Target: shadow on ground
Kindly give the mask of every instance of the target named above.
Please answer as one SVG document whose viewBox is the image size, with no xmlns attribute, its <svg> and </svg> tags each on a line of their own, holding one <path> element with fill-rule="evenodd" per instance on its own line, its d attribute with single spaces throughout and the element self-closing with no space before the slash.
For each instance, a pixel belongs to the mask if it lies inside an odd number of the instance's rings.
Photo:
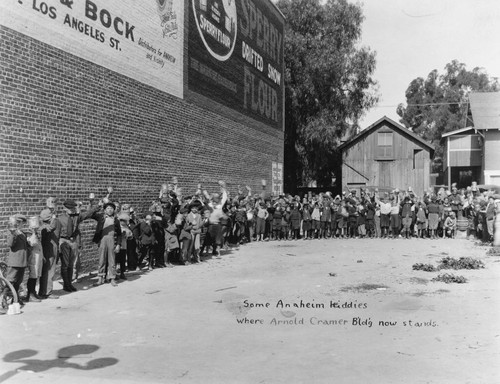
<svg viewBox="0 0 500 384">
<path fill-rule="evenodd" d="M 31 349 L 26 349 L 15 351 L 8 353 L 3 357 L 3 361 L 8 363 L 25 364 L 21 367 L 0 375 L 0 383 L 4 382 L 15 375 L 20 371 L 28 371 L 38 373 L 47 371 L 53 368 L 71 369 L 80 370 L 91 370 L 105 368 L 117 364 L 119 360 L 111 357 L 93 359 L 83 364 L 74 363 L 69 361 L 71 358 L 76 357 L 82 358 L 86 355 L 96 352 L 100 347 L 96 345 L 88 344 L 79 344 L 59 349 L 55 358 L 46 360 L 32 358 L 39 352 Z"/>
</svg>

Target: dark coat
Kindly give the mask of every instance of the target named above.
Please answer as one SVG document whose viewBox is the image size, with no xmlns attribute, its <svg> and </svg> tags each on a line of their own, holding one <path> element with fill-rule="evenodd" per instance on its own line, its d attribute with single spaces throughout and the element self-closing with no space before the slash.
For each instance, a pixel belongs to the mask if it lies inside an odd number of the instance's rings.
<svg viewBox="0 0 500 384">
<path fill-rule="evenodd" d="M 92 218 L 97 221 L 97 224 L 93 239 L 93 243 L 99 244 L 102 239 L 105 220 L 105 213 L 94 213 Z M 114 240 L 115 246 L 121 244 L 121 228 L 120 223 L 117 217 L 114 217 Z"/>
<path fill-rule="evenodd" d="M 23 232 L 15 233 L 8 231 L 7 234 L 7 246 L 10 248 L 9 253 L 7 260 L 7 265 L 11 267 L 26 267 L 28 260 L 28 247 L 27 236 Z"/>
</svg>

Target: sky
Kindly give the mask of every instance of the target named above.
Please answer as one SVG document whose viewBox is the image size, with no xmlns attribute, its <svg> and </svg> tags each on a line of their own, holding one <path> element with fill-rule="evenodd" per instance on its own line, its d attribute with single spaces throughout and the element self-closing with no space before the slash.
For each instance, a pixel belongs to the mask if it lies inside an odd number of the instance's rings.
<svg viewBox="0 0 500 384">
<path fill-rule="evenodd" d="M 418 77 L 426 78 L 432 70 L 437 69 L 439 73 L 443 73 L 445 65 L 455 59 L 465 64 L 468 70 L 478 67 L 484 68 L 489 75 L 500 78 L 500 0 L 364 0 L 362 4 L 365 17 L 361 44 L 376 52 L 377 63 L 374 78 L 378 83 L 380 99 L 378 105 L 369 110 L 360 122 L 362 130 L 384 116 L 399 122 L 399 117 L 396 112 L 396 108 L 399 103 L 405 103 L 405 91 L 412 80 Z"/>
</svg>

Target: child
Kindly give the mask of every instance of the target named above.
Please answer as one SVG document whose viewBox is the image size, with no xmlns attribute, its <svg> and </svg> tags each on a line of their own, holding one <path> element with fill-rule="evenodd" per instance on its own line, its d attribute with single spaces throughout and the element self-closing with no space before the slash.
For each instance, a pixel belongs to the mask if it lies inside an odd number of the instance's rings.
<svg viewBox="0 0 500 384">
<path fill-rule="evenodd" d="M 457 222 L 455 212 L 451 211 L 449 215 L 446 219 L 444 223 L 444 235 L 447 237 L 454 238 L 456 230 L 456 226 Z"/>
<path fill-rule="evenodd" d="M 291 223 L 290 225 L 291 210 L 290 206 L 287 206 L 285 211 L 282 216 L 281 232 L 281 236 L 284 240 L 288 240 L 289 236 L 290 228 Z"/>
<path fill-rule="evenodd" d="M 40 241 L 39 229 L 40 227 L 40 220 L 38 216 L 34 216 L 29 219 L 29 230 L 31 231 L 31 235 L 27 239 L 29 245 L 28 250 L 28 266 L 29 274 L 27 284 L 27 293 L 25 301 L 37 302 L 41 302 L 41 298 L 37 295 L 36 290 L 37 282 L 42 273 L 43 259 L 43 250 Z"/>
<path fill-rule="evenodd" d="M 265 233 L 265 229 L 266 221 L 268 217 L 269 214 L 266 207 L 265 208 L 262 202 L 258 202 L 257 204 L 256 215 L 256 231 L 257 241 L 262 241 Z"/>
<path fill-rule="evenodd" d="M 417 234 L 418 238 L 423 238 L 425 233 L 427 220 L 425 207 L 423 202 L 418 202 L 417 205 L 417 227 Z"/>
<path fill-rule="evenodd" d="M 409 212 L 407 212 L 402 221 L 403 223 L 403 234 L 406 239 L 409 239 L 411 236 L 411 228 L 412 220 Z"/>
<path fill-rule="evenodd" d="M 349 215 L 348 218 L 349 227 L 348 228 L 348 237 L 351 238 L 355 238 L 358 236 L 357 227 L 357 218 L 359 214 L 358 214 L 356 206 L 351 201 L 347 201 L 347 210 Z"/>
<path fill-rule="evenodd" d="M 281 228 L 282 224 L 282 213 L 281 206 L 278 204 L 275 209 L 275 210 L 273 214 L 273 227 L 272 225 L 273 231 L 273 239 L 276 240 L 281 240 L 282 238 Z"/>
<path fill-rule="evenodd" d="M 189 265 L 191 264 L 189 251 L 191 250 L 192 238 L 191 232 L 192 228 L 192 223 L 188 222 L 187 217 L 189 212 L 187 207 L 180 208 L 180 210 L 175 220 L 179 233 L 179 240 L 181 252 L 181 265 Z"/>
<path fill-rule="evenodd" d="M 311 214 L 312 224 L 312 234 L 311 238 L 320 238 L 320 231 L 321 227 L 320 223 L 321 219 L 322 207 L 318 202 L 314 202 L 313 205 L 313 209 Z"/>
<path fill-rule="evenodd" d="M 128 242 L 133 238 L 133 234 L 128 225 L 129 220 L 129 216 L 125 213 L 121 213 L 117 216 L 120 222 L 121 234 L 122 234 L 121 239 L 121 245 L 120 250 L 117 255 L 117 262 L 120 266 L 120 274 L 119 278 L 125 280 L 127 279 L 124 273 L 126 268 L 126 263 L 128 251 L 127 252 L 128 246 Z"/>
<path fill-rule="evenodd" d="M 399 237 L 397 236 L 400 236 L 401 225 L 400 214 L 399 216 L 400 208 L 400 207 L 398 199 L 395 195 L 391 203 L 390 226 L 391 224 L 392 238 L 394 239 Z"/>
<path fill-rule="evenodd" d="M 302 216 L 302 223 L 303 239 L 306 240 L 312 237 L 311 233 L 312 231 L 312 221 L 311 210 L 309 205 L 310 204 L 306 202 L 303 207 Z"/>
<path fill-rule="evenodd" d="M 386 198 L 382 197 L 379 204 L 380 206 L 380 217 L 381 237 L 383 238 L 387 238 L 389 234 L 388 233 L 390 224 L 391 210 L 391 204 L 389 201 L 385 202 Z"/>
<path fill-rule="evenodd" d="M 190 212 L 187 217 L 187 221 L 192 225 L 191 233 L 192 239 L 191 249 L 189 253 L 194 263 L 198 263 L 201 262 L 199 253 L 200 249 L 200 240 L 201 230 L 203 223 L 203 219 L 199 213 L 199 209 L 202 203 L 196 202 L 191 204 L 189 208 Z"/>
<path fill-rule="evenodd" d="M 357 206 L 358 217 L 357 218 L 357 227 L 358 233 L 360 238 L 364 238 L 366 235 L 366 211 L 365 207 L 362 203 Z"/>
<path fill-rule="evenodd" d="M 165 230 L 165 238 L 167 258 L 167 265 L 172 265 L 173 262 L 177 262 L 179 259 L 179 248 L 178 231 L 176 223 L 169 222 Z"/>
<path fill-rule="evenodd" d="M 27 238 L 21 229 L 24 224 L 27 220 L 25 216 L 20 214 L 17 214 L 9 218 L 9 226 L 7 236 L 7 246 L 10 248 L 7 260 L 6 280 L 10 282 L 15 290 L 18 297 L 18 301 L 20 305 L 24 305 L 19 296 L 19 289 L 24 277 L 25 270 L 28 264 L 28 243 Z M 2 293 L 2 296 L 7 295 L 10 289 L 6 287 Z"/>
<path fill-rule="evenodd" d="M 166 248 L 165 243 L 165 227 L 167 222 L 162 216 L 161 212 L 157 208 L 153 213 L 151 224 L 151 228 L 153 233 L 154 238 L 154 242 L 152 246 L 152 257 L 154 261 L 153 268 L 163 268 L 167 266 L 165 260 L 165 252 Z"/>
<path fill-rule="evenodd" d="M 104 213 L 95 213 L 92 217 L 97 221 L 97 225 L 95 231 L 93 239 L 94 243 L 98 244 L 99 263 L 98 272 L 98 281 L 93 285 L 97 286 L 102 285 L 108 279 L 112 286 L 116 287 L 116 254 L 120 252 L 121 236 L 121 231 L 119 219 L 115 215 L 116 205 L 109 201 L 103 204 Z"/>
<path fill-rule="evenodd" d="M 347 238 L 347 227 L 349 215 L 346 204 L 345 200 L 342 200 L 339 208 L 337 214 L 337 227 L 339 230 L 339 237 L 342 238 Z"/>
<path fill-rule="evenodd" d="M 56 233 L 60 231 L 58 227 L 60 224 L 51 210 L 48 208 L 41 211 L 40 218 L 42 222 L 41 229 L 41 243 L 43 251 L 44 260 L 40 279 L 39 290 L 39 296 L 43 299 L 58 299 L 59 297 L 53 294 L 53 280 L 55 273 L 58 258 L 59 244 L 59 240 Z"/>
<path fill-rule="evenodd" d="M 148 269 L 152 269 L 153 265 L 152 247 L 155 240 L 152 228 L 151 226 L 152 216 L 150 212 L 146 213 L 145 221 L 141 222 L 134 227 L 134 235 L 137 240 L 139 247 L 140 257 L 139 255 L 138 265 L 141 269 L 143 267 L 143 263 L 146 258 L 148 261 Z"/>
<path fill-rule="evenodd" d="M 374 204 L 370 201 L 368 199 L 365 205 L 366 209 L 366 225 L 367 235 L 370 239 L 371 238 L 375 237 L 375 209 Z"/>
<path fill-rule="evenodd" d="M 323 209 L 321 213 L 320 226 L 321 224 L 320 237 L 321 238 L 325 238 L 325 239 L 331 236 L 330 230 L 332 218 L 332 210 L 331 206 L 332 204 L 330 200 L 325 200 Z"/>
</svg>

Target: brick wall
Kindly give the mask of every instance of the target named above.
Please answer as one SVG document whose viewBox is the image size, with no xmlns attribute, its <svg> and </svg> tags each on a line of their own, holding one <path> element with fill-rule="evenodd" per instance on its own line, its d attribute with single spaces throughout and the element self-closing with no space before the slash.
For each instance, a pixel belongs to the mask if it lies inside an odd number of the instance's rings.
<svg viewBox="0 0 500 384">
<path fill-rule="evenodd" d="M 235 191 L 237 184 L 248 184 L 255 189 L 260 188 L 260 179 L 271 180 L 271 162 L 276 161 L 283 162 L 283 133 L 250 120 L 227 118 L 215 111 L 182 100 L 25 36 L 0 25 L 0 120 L 1 126 L 0 149 L 0 259 L 8 253 L 5 240 L 8 217 L 16 212 L 34 216 L 43 209 L 47 196 L 56 196 L 60 204 L 66 197 L 88 203 L 88 194 L 93 191 L 98 196 L 105 196 L 107 186 L 114 186 L 114 198 L 130 204 L 143 213 L 157 196 L 161 184 L 177 176 L 185 194 L 193 193 L 199 181 L 209 190 L 216 191 L 219 178 L 227 181 L 230 190 Z M 96 266 L 96 250 L 89 240 L 95 223 L 89 222 L 83 224 L 84 240 L 83 262 L 88 271 Z"/>
</svg>

